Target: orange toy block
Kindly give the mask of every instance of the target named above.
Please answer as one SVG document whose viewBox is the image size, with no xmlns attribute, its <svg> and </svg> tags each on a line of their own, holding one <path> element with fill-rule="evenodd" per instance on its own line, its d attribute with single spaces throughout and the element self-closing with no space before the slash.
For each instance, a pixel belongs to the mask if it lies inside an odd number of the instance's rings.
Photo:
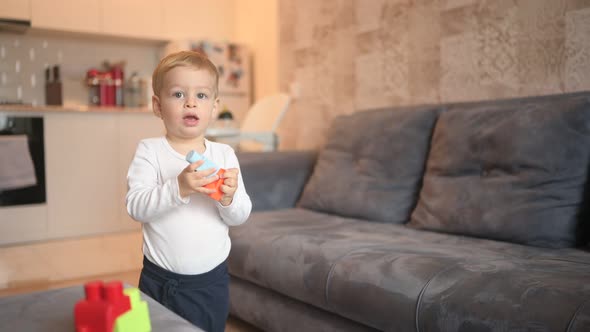
<svg viewBox="0 0 590 332">
<path fill-rule="evenodd" d="M 186 155 L 185 159 L 190 163 L 193 163 L 202 160 L 205 162 L 194 171 L 198 171 L 203 170 L 211 168 L 215 168 L 217 171 L 209 176 L 218 175 L 220 178 L 216 181 L 204 186 L 206 188 L 211 189 L 215 189 L 216 192 L 208 195 L 215 200 L 219 201 L 223 195 L 220 188 L 224 181 L 222 176 L 225 172 L 225 170 L 219 167 L 209 159 L 193 150 L 192 150 Z"/>
<path fill-rule="evenodd" d="M 215 200 L 219 201 L 222 198 L 223 194 L 220 187 L 224 182 L 224 178 L 222 178 L 223 174 L 225 173 L 225 169 L 219 169 L 217 173 L 218 174 L 220 178 L 216 181 L 204 186 L 205 188 L 212 189 L 216 190 L 216 192 L 208 195 Z"/>
</svg>

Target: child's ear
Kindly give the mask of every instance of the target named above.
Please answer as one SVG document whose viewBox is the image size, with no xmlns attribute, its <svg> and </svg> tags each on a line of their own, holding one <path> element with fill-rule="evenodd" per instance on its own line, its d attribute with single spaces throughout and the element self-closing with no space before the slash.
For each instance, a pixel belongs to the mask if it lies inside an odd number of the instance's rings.
<svg viewBox="0 0 590 332">
<path fill-rule="evenodd" d="M 221 99 L 217 98 L 216 99 L 213 106 L 212 114 L 212 118 L 213 120 L 217 119 L 219 112 L 219 104 L 220 100 Z"/>
<path fill-rule="evenodd" d="M 153 95 L 152 98 L 152 107 L 154 115 L 158 117 L 158 118 L 162 118 L 160 100 L 159 102 L 159 97 L 155 95 Z"/>
</svg>

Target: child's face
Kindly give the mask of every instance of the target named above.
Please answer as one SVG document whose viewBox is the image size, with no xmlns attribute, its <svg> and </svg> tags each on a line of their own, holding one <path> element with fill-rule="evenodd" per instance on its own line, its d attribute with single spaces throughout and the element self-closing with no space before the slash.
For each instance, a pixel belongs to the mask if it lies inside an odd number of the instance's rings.
<svg viewBox="0 0 590 332">
<path fill-rule="evenodd" d="M 153 102 L 154 113 L 163 120 L 165 126 L 169 137 L 177 139 L 193 139 L 199 137 L 203 137 L 206 129 L 212 120 L 217 117 L 217 112 L 218 100 L 214 94 L 214 86 L 215 82 L 214 78 L 208 71 L 186 67 L 179 66 L 172 69 L 164 75 L 162 88 L 159 97 L 154 95 Z"/>
</svg>

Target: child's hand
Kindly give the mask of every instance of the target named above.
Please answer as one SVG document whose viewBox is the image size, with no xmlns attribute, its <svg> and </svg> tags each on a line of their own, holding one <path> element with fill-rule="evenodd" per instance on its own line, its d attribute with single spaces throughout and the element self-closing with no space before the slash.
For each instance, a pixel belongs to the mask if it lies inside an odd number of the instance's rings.
<svg viewBox="0 0 590 332">
<path fill-rule="evenodd" d="M 223 175 L 224 181 L 220 188 L 223 193 L 223 195 L 219 202 L 224 206 L 227 206 L 231 204 L 233 200 L 233 197 L 237 189 L 238 185 L 238 178 L 239 170 L 236 168 L 230 168 L 232 169 L 227 169 Z"/>
<path fill-rule="evenodd" d="M 215 192 L 215 190 L 202 187 L 219 179 L 218 175 L 207 177 L 215 172 L 216 168 L 212 168 L 195 172 L 196 169 L 204 163 L 204 160 L 200 160 L 196 162 L 188 165 L 177 177 L 179 188 L 179 194 L 183 199 L 191 194 L 199 192 L 199 193 L 210 194 Z"/>
</svg>

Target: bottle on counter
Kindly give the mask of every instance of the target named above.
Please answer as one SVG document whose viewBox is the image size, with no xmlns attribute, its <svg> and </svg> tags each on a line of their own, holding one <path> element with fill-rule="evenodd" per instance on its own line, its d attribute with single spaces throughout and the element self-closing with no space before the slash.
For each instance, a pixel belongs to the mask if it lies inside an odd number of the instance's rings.
<svg viewBox="0 0 590 332">
<path fill-rule="evenodd" d="M 112 72 L 108 71 L 109 72 L 105 72 L 105 79 L 107 87 L 107 106 L 115 106 L 115 80 L 114 80 Z"/>
<path fill-rule="evenodd" d="M 114 100 L 114 105 L 122 107 L 124 104 L 123 76 L 123 69 L 120 67 L 113 67 L 111 70 L 112 80 L 113 78 Z"/>
</svg>

